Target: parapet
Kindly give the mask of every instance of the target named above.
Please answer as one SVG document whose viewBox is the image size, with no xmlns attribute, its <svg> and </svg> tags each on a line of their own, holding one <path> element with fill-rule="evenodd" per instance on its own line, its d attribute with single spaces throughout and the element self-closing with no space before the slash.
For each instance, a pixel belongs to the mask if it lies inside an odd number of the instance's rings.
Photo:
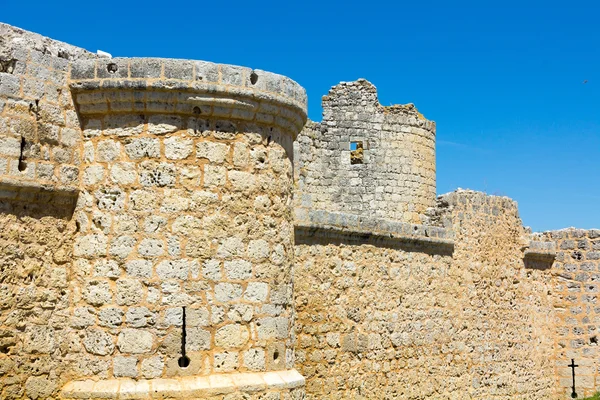
<svg viewBox="0 0 600 400">
<path fill-rule="evenodd" d="M 421 223 L 426 210 L 435 205 L 436 187 L 435 162 L 435 123 L 424 118 L 412 104 L 386 107 L 379 103 L 375 86 L 363 79 L 353 82 L 344 82 L 333 87 L 323 99 L 323 120 L 321 124 L 308 123 L 298 138 L 295 153 L 295 170 L 297 185 L 297 207 L 372 216 L 409 223 Z"/>
<path fill-rule="evenodd" d="M 74 94 L 79 114 L 88 118 L 99 114 L 135 112 L 185 115 L 201 118 L 218 118 L 248 121 L 273 125 L 290 132 L 299 131 L 305 123 L 307 98 L 305 90 L 290 78 L 264 71 L 229 65 L 223 65 L 200 61 L 146 58 L 118 58 L 74 62 L 70 74 L 70 87 Z"/>
</svg>

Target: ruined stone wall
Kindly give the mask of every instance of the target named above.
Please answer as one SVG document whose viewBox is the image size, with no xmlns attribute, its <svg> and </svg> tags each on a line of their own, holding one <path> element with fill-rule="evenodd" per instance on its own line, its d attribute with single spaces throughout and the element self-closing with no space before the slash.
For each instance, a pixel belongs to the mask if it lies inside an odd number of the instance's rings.
<svg viewBox="0 0 600 400">
<path fill-rule="evenodd" d="M 323 121 L 319 124 L 309 123 L 298 138 L 295 155 L 296 201 L 298 207 L 371 216 L 406 222 L 419 223 L 427 208 L 433 206 L 436 193 L 435 158 L 435 123 L 427 120 L 416 110 L 412 104 L 384 107 L 379 104 L 375 86 L 364 80 L 335 85 L 323 99 Z"/>
<path fill-rule="evenodd" d="M 473 192 L 455 192 L 440 198 L 439 223 L 455 233 L 453 250 L 448 248 L 448 233 L 428 232 L 431 227 L 415 226 L 398 236 L 399 226 L 379 220 L 373 235 L 353 232 L 351 228 L 335 229 L 333 223 L 296 228 L 296 252 L 297 365 L 307 380 L 307 398 L 316 399 L 326 395 L 330 398 L 443 399 L 548 399 L 554 397 L 552 308 L 548 293 L 552 285 L 545 271 L 524 268 L 523 251 L 527 241 L 514 201 Z"/>
<path fill-rule="evenodd" d="M 555 280 L 552 292 L 555 310 L 555 346 L 556 385 L 566 398 L 571 394 L 572 378 L 572 370 L 567 365 L 573 360 L 580 366 L 576 368 L 577 378 L 576 383 L 577 393 L 580 398 L 591 395 L 600 389 L 600 366 L 598 349 L 600 316 L 600 308 L 598 304 L 598 294 L 600 290 L 600 230 L 583 230 L 572 228 L 542 233 L 535 235 L 539 240 L 556 242 L 557 254 L 551 272 Z"/>
</svg>

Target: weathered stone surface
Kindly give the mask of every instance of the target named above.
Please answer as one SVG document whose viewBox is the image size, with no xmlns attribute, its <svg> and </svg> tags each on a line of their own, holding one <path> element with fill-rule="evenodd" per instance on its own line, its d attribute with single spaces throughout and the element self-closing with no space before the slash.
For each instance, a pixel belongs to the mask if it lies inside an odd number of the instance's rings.
<svg viewBox="0 0 600 400">
<path fill-rule="evenodd" d="M 117 346 L 122 353 L 131 353 L 133 354 L 148 353 L 152 348 L 154 341 L 152 333 L 143 330 L 135 329 L 129 329 L 129 328 L 121 331 L 118 337 Z"/>
<path fill-rule="evenodd" d="M 68 399 L 68 380 L 103 391 L 106 396 L 131 398 L 134 389 L 164 388 L 165 397 L 176 398 L 192 383 L 219 386 L 219 399 L 304 399 L 303 381 L 289 371 L 296 366 L 307 379 L 307 398 L 439 399 L 559 399 L 570 387 L 569 359 L 576 361 L 580 396 L 592 394 L 598 381 L 597 326 L 600 256 L 600 230 L 563 230 L 531 236 L 523 229 L 514 201 L 463 190 L 435 198 L 435 126 L 410 105 L 381 107 L 374 87 L 364 80 L 336 85 L 325 98 L 323 122 L 307 124 L 295 145 L 291 144 L 305 119 L 306 93 L 289 78 L 248 68 L 178 60 L 144 59 L 102 59 L 77 48 L 0 24 L 0 317 L 0 399 Z M 185 307 L 185 346 L 191 365 L 179 368 Z"/>
</svg>

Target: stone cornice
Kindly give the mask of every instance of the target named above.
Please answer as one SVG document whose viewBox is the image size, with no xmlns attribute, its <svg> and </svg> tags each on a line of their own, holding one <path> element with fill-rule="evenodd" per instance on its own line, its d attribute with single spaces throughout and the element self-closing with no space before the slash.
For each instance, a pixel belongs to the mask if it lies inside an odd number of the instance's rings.
<svg viewBox="0 0 600 400">
<path fill-rule="evenodd" d="M 362 216 L 351 214 L 330 212 L 321 210 L 308 210 L 301 208 L 295 208 L 295 228 L 307 233 L 328 232 L 333 232 L 358 236 L 370 236 L 407 243 L 424 243 L 453 248 L 454 244 L 453 232 L 447 229 L 439 227 L 401 222 L 384 219 Z"/>
<path fill-rule="evenodd" d="M 287 77 L 260 70 L 253 70 L 248 68 L 197 61 L 147 58 L 118 58 L 114 59 L 83 60 L 72 62 L 69 78 L 69 85 L 80 114 L 85 116 L 113 113 L 154 113 L 191 115 L 201 118 L 222 118 L 277 125 L 285 130 L 300 131 L 306 120 L 306 92 L 301 86 Z"/>
<path fill-rule="evenodd" d="M 556 242 L 552 241 L 545 242 L 543 241 L 535 241 L 531 240 L 529 246 L 524 252 L 524 257 L 542 259 L 551 261 L 555 259 L 556 255 Z"/>
</svg>

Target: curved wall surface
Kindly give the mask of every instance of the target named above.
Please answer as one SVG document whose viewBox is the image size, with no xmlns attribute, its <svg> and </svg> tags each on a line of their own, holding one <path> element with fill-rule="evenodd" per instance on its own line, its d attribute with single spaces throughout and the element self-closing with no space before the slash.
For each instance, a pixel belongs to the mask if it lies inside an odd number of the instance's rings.
<svg viewBox="0 0 600 400">
<path fill-rule="evenodd" d="M 323 99 L 323 120 L 320 124 L 308 123 L 300 136 L 296 146 L 295 163 L 297 187 L 297 205 L 302 208 L 377 217 L 412 223 L 422 222 L 426 210 L 435 205 L 436 187 L 435 162 L 435 123 L 424 118 L 412 104 L 386 107 L 379 104 L 376 88 L 368 81 L 361 79 L 354 82 L 347 82 L 334 86 Z"/>
<path fill-rule="evenodd" d="M 74 374 L 117 380 L 121 378 L 148 379 L 158 385 L 156 378 L 193 377 L 180 382 L 197 382 L 197 378 L 225 374 L 235 381 L 241 373 L 264 382 L 264 373 L 275 370 L 294 375 L 292 282 L 293 226 L 291 207 L 292 169 L 290 156 L 293 140 L 305 121 L 305 91 L 286 77 L 245 68 L 201 62 L 151 59 L 115 59 L 73 63 L 70 84 L 83 126 L 83 161 L 81 167 L 81 194 L 75 216 L 79 230 L 75 237 L 72 288 L 74 301 L 71 318 L 77 320 L 85 356 L 77 361 Z M 75 383 L 67 391 L 87 390 Z"/>
</svg>

